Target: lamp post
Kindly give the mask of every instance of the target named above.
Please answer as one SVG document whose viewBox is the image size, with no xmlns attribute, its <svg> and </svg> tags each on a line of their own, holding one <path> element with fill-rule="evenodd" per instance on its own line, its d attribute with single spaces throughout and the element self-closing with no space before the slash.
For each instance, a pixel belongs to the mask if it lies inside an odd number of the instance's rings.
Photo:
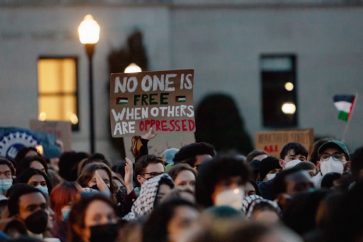
<svg viewBox="0 0 363 242">
<path fill-rule="evenodd" d="M 80 42 L 84 45 L 88 59 L 89 84 L 89 108 L 90 130 L 90 152 L 93 153 L 95 152 L 95 133 L 94 110 L 94 106 L 93 83 L 93 56 L 95 49 L 95 47 L 99 39 L 100 29 L 98 24 L 91 15 L 86 15 L 83 20 L 79 25 L 78 30 Z"/>
</svg>

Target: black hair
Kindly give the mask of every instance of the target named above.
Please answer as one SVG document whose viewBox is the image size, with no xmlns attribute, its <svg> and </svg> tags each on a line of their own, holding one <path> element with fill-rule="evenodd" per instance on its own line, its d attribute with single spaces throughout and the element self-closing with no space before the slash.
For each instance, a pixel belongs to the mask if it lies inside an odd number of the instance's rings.
<svg viewBox="0 0 363 242">
<path fill-rule="evenodd" d="M 256 195 L 260 195 L 259 196 L 261 195 L 259 188 L 257 184 L 254 180 L 249 180 L 248 183 L 249 183 L 254 187 Z M 247 197 L 247 194 L 246 195 Z"/>
<path fill-rule="evenodd" d="M 341 178 L 342 174 L 335 172 L 331 172 L 324 175 L 321 181 L 321 188 L 328 189 L 332 188 L 334 185 L 334 181 L 335 181 Z"/>
<path fill-rule="evenodd" d="M 88 158 L 89 156 L 86 152 L 82 152 L 69 151 L 67 152 L 62 153 L 59 159 L 59 165 L 58 163 L 59 169 L 59 175 L 64 179 L 68 181 L 76 181 L 78 176 L 77 177 L 77 172 L 78 164 L 84 159 Z"/>
<path fill-rule="evenodd" d="M 213 158 L 216 155 L 214 147 L 210 144 L 203 142 L 196 142 L 198 143 L 193 143 L 183 146 L 175 155 L 173 159 L 174 163 L 182 163 L 180 162 L 186 163 L 193 167 L 194 167 L 197 155 L 201 155 L 206 154 L 211 155 Z"/>
<path fill-rule="evenodd" d="M 40 157 L 41 155 L 35 147 L 25 147 L 23 148 L 19 151 L 18 152 L 15 157 L 14 159 L 15 163 L 19 163 L 20 161 L 26 157 L 27 153 L 31 151 L 36 152 Z"/>
<path fill-rule="evenodd" d="M 287 190 L 286 177 L 292 174 L 302 171 L 301 169 L 294 167 L 292 168 L 283 170 L 276 175 L 272 182 L 272 193 L 273 199 L 277 198 L 279 194 L 285 193 Z"/>
<path fill-rule="evenodd" d="M 261 201 L 257 203 L 253 206 L 252 214 L 258 211 L 272 211 L 276 213 L 276 215 L 280 217 L 280 211 L 277 207 L 273 206 L 270 202 L 266 201 Z"/>
<path fill-rule="evenodd" d="M 85 159 L 80 162 L 77 168 L 78 174 L 79 176 L 82 172 L 83 168 L 89 164 L 94 163 L 102 163 L 109 167 L 111 170 L 111 163 L 108 161 L 106 159 L 104 155 L 100 153 L 97 153 L 93 154 L 89 157 Z"/>
<path fill-rule="evenodd" d="M 193 209 L 197 210 L 196 206 L 192 203 L 186 200 L 182 199 L 174 199 L 162 203 L 157 207 L 153 210 L 148 219 L 143 227 L 142 240 L 144 242 L 164 242 L 171 241 L 168 238 L 168 225 L 171 220 L 175 214 L 175 210 L 179 207 L 185 206 Z"/>
<path fill-rule="evenodd" d="M 211 160 L 203 163 L 200 167 L 196 182 L 196 202 L 203 207 L 208 207 L 213 206 L 212 197 L 211 197 L 217 183 L 223 180 L 236 176 L 240 177 L 242 184 L 245 184 L 250 178 L 251 173 L 250 168 L 246 162 L 240 158 L 236 156 L 217 156 Z"/>
<path fill-rule="evenodd" d="M 125 170 L 126 162 L 125 160 L 121 160 L 116 163 L 118 164 L 114 164 L 111 168 L 111 170 L 117 174 L 121 175 L 122 178 L 126 177 L 125 176 Z"/>
<path fill-rule="evenodd" d="M 351 157 L 351 171 L 353 176 L 357 181 L 359 178 L 360 171 L 363 169 L 363 147 L 360 147 L 355 150 Z"/>
<path fill-rule="evenodd" d="M 140 175 L 143 173 L 145 168 L 150 164 L 154 164 L 161 163 L 163 166 L 164 164 L 164 162 L 161 157 L 159 157 L 154 155 L 148 154 L 150 155 L 144 155 L 137 159 L 135 163 L 135 176 Z"/>
<path fill-rule="evenodd" d="M 268 155 L 267 153 L 261 150 L 255 150 L 251 151 L 251 152 L 247 154 L 246 159 L 246 160 L 248 163 L 254 160 L 255 157 L 261 155 Z"/>
<path fill-rule="evenodd" d="M 4 157 L 0 157 L 0 165 L 7 165 L 9 168 L 11 172 L 12 176 L 15 176 L 16 173 L 15 168 L 12 162 Z"/>
<path fill-rule="evenodd" d="M 295 195 L 290 202 L 288 206 L 284 209 L 282 219 L 285 225 L 300 235 L 304 235 L 304 234 L 313 230 L 317 228 L 316 221 L 316 215 L 321 201 L 325 198 L 328 193 L 327 191 L 319 190 L 312 192 L 305 192 Z"/>
<path fill-rule="evenodd" d="M 303 155 L 307 157 L 308 156 L 308 152 L 304 146 L 299 143 L 295 142 L 290 142 L 283 146 L 283 147 L 280 153 L 280 158 L 283 159 L 284 159 L 286 155 L 287 155 L 290 150 L 293 150 L 296 156 L 297 155 Z"/>
<path fill-rule="evenodd" d="M 48 190 L 48 194 L 50 194 L 52 190 L 52 186 L 50 181 L 47 175 L 43 172 L 39 170 L 31 168 L 27 168 L 29 169 L 24 170 L 22 174 L 18 177 L 16 178 L 16 182 L 18 183 L 22 183 L 27 184 L 31 177 L 35 175 L 40 175 L 45 179 L 47 186 Z"/>
<path fill-rule="evenodd" d="M 19 212 L 19 201 L 21 196 L 28 194 L 35 193 L 39 193 L 47 200 L 46 196 L 38 189 L 29 185 L 20 183 L 21 184 L 15 184 L 8 190 L 7 194 L 9 198 L 8 200 L 8 204 L 9 216 L 14 216 L 18 214 Z"/>
<path fill-rule="evenodd" d="M 360 241 L 363 236 L 362 224 L 363 212 L 363 180 L 356 182 L 348 192 L 344 194 L 339 203 L 331 214 L 330 218 L 327 222 L 324 230 L 325 241 L 333 242 L 350 241 Z"/>
<path fill-rule="evenodd" d="M 282 168 L 279 162 L 279 158 L 278 160 L 277 158 L 272 156 L 269 156 L 264 159 L 261 160 L 260 167 L 260 175 L 259 177 L 261 181 L 264 180 L 264 179 L 269 172 L 274 169 L 280 169 Z"/>
<path fill-rule="evenodd" d="M 48 166 L 46 161 L 42 156 L 38 156 L 38 155 L 36 156 L 31 156 L 25 157 L 17 163 L 16 164 L 16 175 L 19 176 L 27 169 L 31 167 L 31 163 L 35 161 L 36 161 L 40 162 L 43 166 L 45 170 L 46 174 L 48 170 Z"/>
<path fill-rule="evenodd" d="M 316 169 L 315 164 L 309 161 L 302 161 L 296 165 L 295 166 L 296 168 L 304 170 L 309 170 Z"/>
</svg>

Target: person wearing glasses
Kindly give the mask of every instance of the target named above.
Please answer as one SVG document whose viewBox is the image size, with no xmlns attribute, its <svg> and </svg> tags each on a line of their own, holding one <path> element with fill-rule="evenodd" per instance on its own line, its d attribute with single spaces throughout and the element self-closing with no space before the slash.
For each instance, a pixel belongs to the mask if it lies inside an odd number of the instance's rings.
<svg viewBox="0 0 363 242">
<path fill-rule="evenodd" d="M 347 145 L 343 142 L 335 139 L 331 139 L 322 144 L 318 149 L 318 155 L 319 159 L 317 162 L 317 166 L 320 172 L 313 179 L 316 186 L 320 188 L 322 178 L 327 174 L 333 172 L 340 173 L 338 174 L 343 174 L 343 172 L 347 171 L 349 166 L 350 156 L 349 151 Z"/>
<path fill-rule="evenodd" d="M 154 155 L 144 155 L 142 156 L 136 160 L 135 165 L 135 177 L 140 186 L 147 180 L 162 174 L 165 172 L 164 162 L 161 157 L 158 157 Z"/>
</svg>

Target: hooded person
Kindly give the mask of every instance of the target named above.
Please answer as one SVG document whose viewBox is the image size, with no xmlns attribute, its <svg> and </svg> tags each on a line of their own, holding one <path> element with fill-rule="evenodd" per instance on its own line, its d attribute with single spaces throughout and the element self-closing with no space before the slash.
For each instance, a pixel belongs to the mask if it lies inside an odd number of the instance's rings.
<svg viewBox="0 0 363 242">
<path fill-rule="evenodd" d="M 124 220 L 129 221 L 136 220 L 143 217 L 149 215 L 153 211 L 154 207 L 158 205 L 163 197 L 167 194 L 174 188 L 174 184 L 172 178 L 167 174 L 162 174 L 157 176 L 156 176 L 149 179 L 144 182 L 141 187 L 140 194 L 132 206 L 130 212 L 123 217 Z"/>
</svg>

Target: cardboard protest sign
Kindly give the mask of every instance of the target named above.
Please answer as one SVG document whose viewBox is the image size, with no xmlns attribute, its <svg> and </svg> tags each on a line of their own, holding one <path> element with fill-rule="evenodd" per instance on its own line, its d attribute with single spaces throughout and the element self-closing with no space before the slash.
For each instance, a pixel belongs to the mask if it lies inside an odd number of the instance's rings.
<svg viewBox="0 0 363 242">
<path fill-rule="evenodd" d="M 275 131 L 263 132 L 257 132 L 256 137 L 256 148 L 264 151 L 268 153 L 273 156 L 278 157 L 283 146 L 290 142 L 297 142 L 303 145 L 310 153 L 312 149 L 312 147 L 314 140 L 314 136 L 313 129 L 302 129 L 298 130 Z"/>
<path fill-rule="evenodd" d="M 48 133 L 53 135 L 63 143 L 63 149 L 66 151 L 71 150 L 71 139 L 72 133 L 71 128 L 71 124 L 70 122 L 62 121 L 47 121 L 31 120 L 30 123 L 30 128 L 33 130 Z"/>
<path fill-rule="evenodd" d="M 145 133 L 152 127 L 158 133 L 183 132 L 195 132 L 195 126 L 193 100 L 194 70 L 171 70 L 169 71 L 146 72 L 132 73 L 115 73 L 111 74 L 110 83 L 110 113 L 111 131 L 112 137 L 119 137 L 139 135 Z"/>
</svg>

